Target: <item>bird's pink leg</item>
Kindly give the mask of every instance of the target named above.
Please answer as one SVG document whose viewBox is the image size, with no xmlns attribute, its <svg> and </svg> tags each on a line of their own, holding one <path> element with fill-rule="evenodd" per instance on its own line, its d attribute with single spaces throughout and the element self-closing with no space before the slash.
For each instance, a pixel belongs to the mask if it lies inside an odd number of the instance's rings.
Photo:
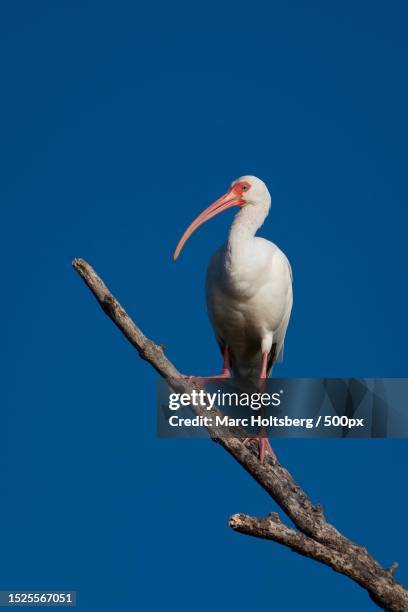
<svg viewBox="0 0 408 612">
<path fill-rule="evenodd" d="M 258 436 L 251 436 L 243 440 L 244 445 L 245 444 L 250 441 L 255 440 L 258 442 L 259 454 L 259 459 L 260 463 L 264 464 L 265 454 L 268 453 L 271 455 L 274 460 L 276 460 L 276 456 L 269 442 L 268 438 L 262 436 L 263 427 L 261 427 L 260 432 Z M 262 361 L 260 374 L 259 379 L 259 385 L 261 389 L 265 383 L 267 376 L 268 352 L 262 352 Z M 262 409 L 261 411 L 261 417 L 262 415 Z"/>
<path fill-rule="evenodd" d="M 276 455 L 273 450 L 270 444 L 268 439 L 265 437 L 261 437 L 261 433 L 257 436 L 251 436 L 244 439 L 243 442 L 245 444 L 254 440 L 256 440 L 258 444 L 259 456 L 259 461 L 263 465 L 266 453 L 270 454 L 274 461 L 276 461 Z"/>
<path fill-rule="evenodd" d="M 230 359 L 228 346 L 226 346 L 224 350 L 223 357 L 223 367 L 221 373 L 217 375 L 205 377 L 189 376 L 188 379 L 193 382 L 197 383 L 198 385 L 202 385 L 209 381 L 214 380 L 223 379 L 227 379 L 231 378 L 230 363 Z"/>
<path fill-rule="evenodd" d="M 265 379 L 267 378 L 267 372 L 268 356 L 268 352 L 263 352 L 262 355 L 262 361 L 261 370 L 259 378 L 260 382 Z"/>
<path fill-rule="evenodd" d="M 224 352 L 223 355 L 223 368 L 221 374 L 217 376 L 209 377 L 210 379 L 213 378 L 221 378 L 228 379 L 231 377 L 230 364 L 230 359 L 228 346 L 225 346 Z"/>
</svg>

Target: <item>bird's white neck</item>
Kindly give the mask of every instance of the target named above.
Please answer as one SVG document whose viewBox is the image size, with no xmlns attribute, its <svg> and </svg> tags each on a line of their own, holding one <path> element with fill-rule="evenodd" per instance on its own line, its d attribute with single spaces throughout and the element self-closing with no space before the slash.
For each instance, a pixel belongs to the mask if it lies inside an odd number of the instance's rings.
<svg viewBox="0 0 408 612">
<path fill-rule="evenodd" d="M 243 207 L 236 215 L 232 224 L 228 240 L 228 254 L 230 258 L 235 259 L 240 258 L 248 248 L 251 248 L 251 244 L 257 231 L 262 225 L 269 211 L 270 205 L 270 200 L 263 204 L 259 203 L 255 204 L 249 204 Z"/>
</svg>

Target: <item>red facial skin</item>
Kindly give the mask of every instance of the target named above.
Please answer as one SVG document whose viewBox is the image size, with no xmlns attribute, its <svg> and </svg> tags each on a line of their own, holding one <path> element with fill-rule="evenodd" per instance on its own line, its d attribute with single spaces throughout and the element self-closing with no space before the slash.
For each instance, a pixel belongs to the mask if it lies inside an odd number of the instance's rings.
<svg viewBox="0 0 408 612">
<path fill-rule="evenodd" d="M 230 191 L 233 192 L 236 196 L 241 198 L 243 195 L 251 189 L 251 184 L 246 181 L 240 181 L 233 186 Z M 240 205 L 242 206 L 244 203 L 243 201 Z"/>
</svg>

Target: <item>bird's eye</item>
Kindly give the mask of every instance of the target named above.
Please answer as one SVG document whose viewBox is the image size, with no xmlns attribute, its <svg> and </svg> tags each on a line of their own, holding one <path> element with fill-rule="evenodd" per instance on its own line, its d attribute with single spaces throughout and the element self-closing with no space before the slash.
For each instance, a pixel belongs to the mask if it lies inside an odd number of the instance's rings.
<svg viewBox="0 0 408 612">
<path fill-rule="evenodd" d="M 244 191 L 248 189 L 248 186 L 246 185 L 242 185 L 242 190 L 244 190 Z"/>
</svg>

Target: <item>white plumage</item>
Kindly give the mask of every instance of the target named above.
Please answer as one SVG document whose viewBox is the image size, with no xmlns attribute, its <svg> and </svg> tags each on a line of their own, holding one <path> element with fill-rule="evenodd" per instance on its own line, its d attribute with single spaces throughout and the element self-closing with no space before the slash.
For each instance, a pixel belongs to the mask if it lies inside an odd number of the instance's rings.
<svg viewBox="0 0 408 612">
<path fill-rule="evenodd" d="M 214 253 L 210 261 L 207 273 L 207 303 L 209 315 L 218 342 L 224 355 L 224 373 L 230 368 L 238 378 L 256 380 L 270 375 L 272 367 L 282 352 L 292 306 L 292 277 L 290 265 L 284 253 L 273 243 L 255 235 L 263 223 L 270 209 L 271 198 L 265 183 L 253 176 L 244 176 L 233 182 L 228 192 L 203 212 L 186 230 L 175 252 L 176 258 L 187 239 L 197 227 L 223 210 L 237 205 L 240 209 L 234 219 L 227 242 Z"/>
</svg>

